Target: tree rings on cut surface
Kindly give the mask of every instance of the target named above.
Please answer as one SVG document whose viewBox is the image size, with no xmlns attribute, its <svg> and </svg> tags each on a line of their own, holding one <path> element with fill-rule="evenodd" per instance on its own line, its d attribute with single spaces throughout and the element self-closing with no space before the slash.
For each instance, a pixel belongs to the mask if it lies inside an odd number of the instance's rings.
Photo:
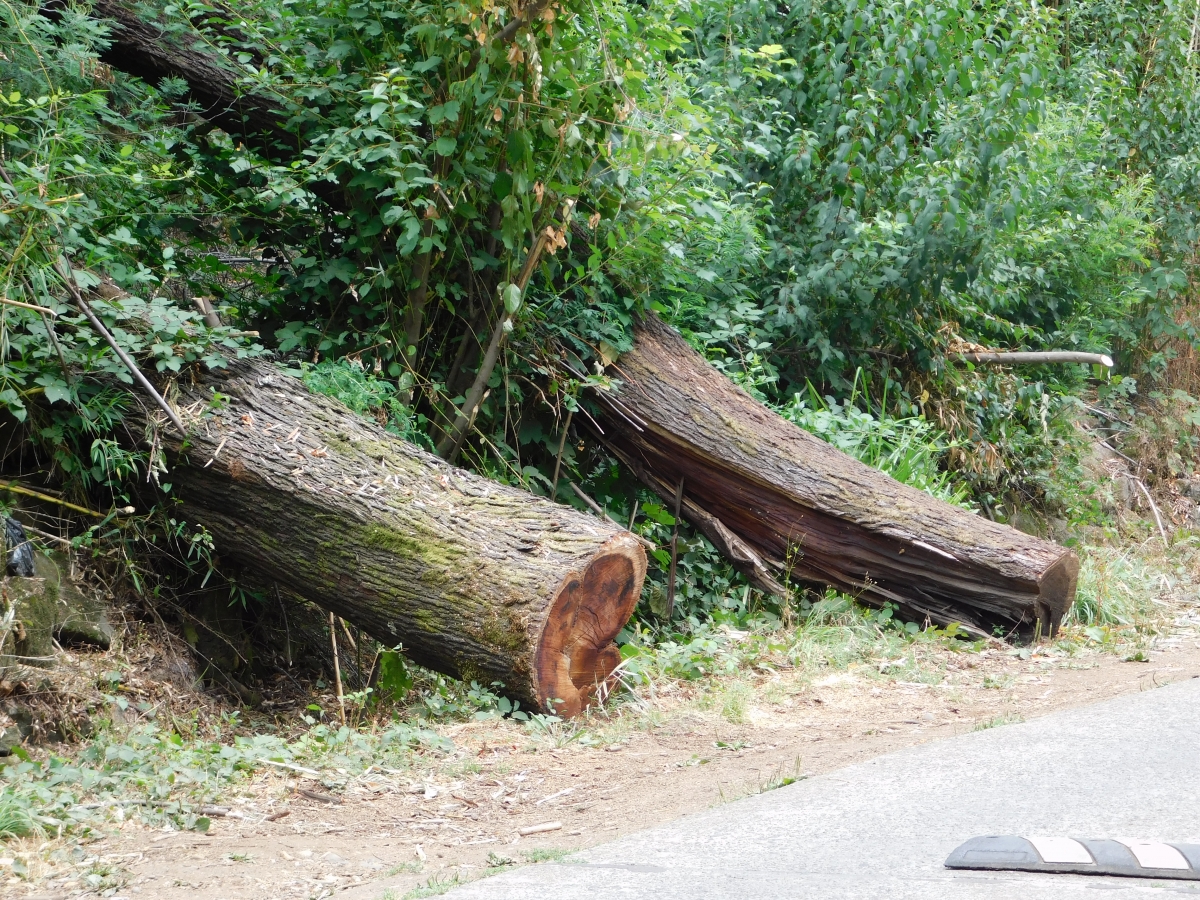
<svg viewBox="0 0 1200 900">
<path fill-rule="evenodd" d="M 542 709 L 566 717 L 577 715 L 592 699 L 620 662 L 620 654 L 613 640 L 629 618 L 638 601 L 647 566 L 645 554 L 632 536 L 626 533 L 612 538 L 582 572 L 572 572 L 563 582 L 547 616 L 536 654 L 536 678 L 537 698 Z"/>
</svg>

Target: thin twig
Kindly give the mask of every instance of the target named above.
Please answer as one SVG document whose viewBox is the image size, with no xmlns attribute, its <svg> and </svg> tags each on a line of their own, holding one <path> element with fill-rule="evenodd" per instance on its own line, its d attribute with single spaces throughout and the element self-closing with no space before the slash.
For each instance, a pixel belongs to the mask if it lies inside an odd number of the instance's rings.
<svg viewBox="0 0 1200 900">
<path fill-rule="evenodd" d="M 1169 544 L 1162 521 L 1157 507 L 1148 489 L 1140 477 L 1136 476 L 1131 476 L 1137 484 L 1146 498 L 1150 506 L 1157 526 L 1165 546 L 1169 548 Z"/>
<path fill-rule="evenodd" d="M 80 293 L 64 257 L 60 257 L 55 263 L 55 267 L 76 304 L 88 319 L 91 325 L 109 345 L 134 378 L 166 414 L 184 438 L 187 434 L 186 430 L 178 416 L 140 370 L 99 319 Z"/>
<path fill-rule="evenodd" d="M 1095 442 L 1100 446 L 1102 446 L 1119 456 L 1136 467 L 1139 464 L 1133 459 L 1114 447 L 1107 443 L 1107 439 L 1102 439 Z"/>
<path fill-rule="evenodd" d="M 671 541 L 671 552 L 668 581 L 665 615 L 665 619 L 668 624 L 673 616 L 675 597 L 677 566 L 677 550 L 679 526 L 684 487 L 684 478 L 681 476 L 675 495 L 674 509 L 673 514 L 675 519 Z"/>
<path fill-rule="evenodd" d="M 569 410 L 563 429 L 559 447 L 557 452 L 552 482 L 551 499 L 557 499 L 557 487 L 560 473 L 561 461 L 573 416 L 573 410 Z"/>
<path fill-rule="evenodd" d="M 502 310 L 493 332 L 481 366 L 457 416 L 449 431 L 438 444 L 436 449 L 438 454 L 449 461 L 454 461 L 473 422 L 475 414 L 483 401 L 483 397 L 507 333 L 512 329 L 514 316 Z M 550 226 L 537 235 L 515 283 L 523 295 L 549 239 Z M 574 201 L 570 201 L 564 216 L 564 229 L 569 221 Z"/>
<path fill-rule="evenodd" d="M 348 626 L 344 619 L 339 617 L 338 620 L 341 625 L 343 630 L 353 649 L 357 650 L 358 646 L 350 631 Z"/>
<path fill-rule="evenodd" d="M 346 724 L 346 720 L 343 687 L 340 671 L 339 653 L 337 644 L 335 618 L 334 614 L 330 612 L 329 619 L 336 689 L 342 726 Z"/>
<path fill-rule="evenodd" d="M 69 547 L 74 547 L 73 542 L 69 539 L 63 538 L 30 525 L 22 523 L 25 530 L 34 534 L 42 538 L 59 542 Z"/>
<path fill-rule="evenodd" d="M 1102 409 L 1081 403 L 1083 408 L 1096 414 L 1110 421 L 1115 422 L 1130 428 L 1136 427 L 1132 423 L 1118 417 Z"/>
<path fill-rule="evenodd" d="M 315 770 L 294 764 L 290 763 L 272 760 L 265 758 L 258 758 L 255 762 L 284 769 L 313 777 L 319 777 L 321 773 Z"/>
<path fill-rule="evenodd" d="M 107 518 L 114 513 L 105 513 L 75 504 L 65 500 L 23 486 L 14 481 L 0 484 L 0 489 L 63 507 L 72 511 L 102 519 Z M 133 506 L 113 511 L 118 515 L 128 515 L 134 512 Z"/>
<path fill-rule="evenodd" d="M 571 489 L 595 514 L 610 524 L 618 528 L 624 528 L 610 516 L 574 482 L 569 482 Z M 648 549 L 653 550 L 657 549 L 657 545 L 643 536 L 630 532 L 632 537 Z"/>
<path fill-rule="evenodd" d="M 6 297 L 0 297 L 0 304 L 22 308 L 38 312 L 44 315 L 48 314 L 55 317 L 59 314 L 54 310 L 49 308 L 10 299 Z"/>
</svg>

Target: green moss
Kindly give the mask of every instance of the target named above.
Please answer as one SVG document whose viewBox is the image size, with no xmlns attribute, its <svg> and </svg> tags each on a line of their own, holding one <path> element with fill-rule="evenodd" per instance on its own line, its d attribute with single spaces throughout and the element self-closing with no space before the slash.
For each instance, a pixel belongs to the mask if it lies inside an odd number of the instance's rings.
<svg viewBox="0 0 1200 900">
<path fill-rule="evenodd" d="M 413 618 L 422 631 L 431 634 L 439 634 L 446 630 L 447 623 L 433 613 L 430 609 L 423 607 L 418 607 L 413 614 Z"/>
<path fill-rule="evenodd" d="M 519 621 L 511 614 L 507 617 L 507 621 L 494 611 L 488 613 L 484 618 L 479 629 L 479 636 L 489 645 L 514 653 L 518 652 L 525 647 L 526 641 L 524 630 Z"/>
<path fill-rule="evenodd" d="M 3 582 L 3 593 L 14 608 L 14 624 L 11 632 L 5 637 L 4 646 L 5 654 L 0 659 L 0 667 L 12 665 L 16 662 L 35 665 L 49 665 L 54 652 L 53 637 L 59 597 L 58 584 L 50 578 L 5 578 Z"/>
<path fill-rule="evenodd" d="M 411 532 L 379 525 L 371 525 L 347 533 L 347 545 L 357 544 L 366 548 L 382 550 L 397 555 L 420 561 L 426 569 L 437 570 L 443 583 L 448 579 L 446 573 L 454 568 L 453 563 L 461 556 L 444 542 L 433 539 L 423 540 L 421 535 Z"/>
</svg>

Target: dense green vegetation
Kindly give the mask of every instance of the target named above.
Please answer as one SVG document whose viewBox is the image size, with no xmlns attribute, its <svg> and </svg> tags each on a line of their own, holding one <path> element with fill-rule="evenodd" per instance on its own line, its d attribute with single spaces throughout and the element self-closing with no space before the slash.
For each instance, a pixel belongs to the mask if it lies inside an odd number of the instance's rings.
<svg viewBox="0 0 1200 900">
<path fill-rule="evenodd" d="M 640 498 L 639 530 L 665 538 L 673 521 L 591 441 L 580 415 L 563 441 L 568 414 L 587 404 L 598 366 L 628 348 L 634 316 L 651 309 L 669 319 L 731 377 L 796 422 L 908 482 L 1002 520 L 1027 507 L 1080 519 L 1095 514 L 1078 479 L 1077 395 L 1091 390 L 1122 411 L 1140 397 L 1196 408 L 1169 376 L 1172 354 L 1196 341 L 1191 319 L 1200 228 L 1200 41 L 1196 4 L 1065 0 L 1060 5 L 876 0 L 775 4 L 751 0 L 549 4 L 509 41 L 492 40 L 514 14 L 489 2 L 354 1 L 244 4 L 236 14 L 200 1 L 160 9 L 163 24 L 226 60 L 244 92 L 280 109 L 285 133 L 254 137 L 214 129 L 177 78 L 151 86 L 98 61 L 112 35 L 81 5 L 48 20 L 33 2 L 0 4 L 0 252 L 3 298 L 56 312 L 0 305 L 0 399 L 32 449 L 4 457 L 5 473 L 35 476 L 101 508 L 128 503 L 128 486 L 157 467 L 118 433 L 123 395 L 98 376 L 129 377 L 63 290 L 65 265 L 81 288 L 119 287 L 91 295 L 103 321 L 145 367 L 168 373 L 230 353 L 282 352 L 313 388 L 336 394 L 404 436 L 498 479 L 548 494 L 556 462 L 603 503 L 627 517 Z M 786 614 L 761 604 L 703 540 L 685 535 L 681 621 Z M 956 356 L 972 346 L 1111 351 L 1119 376 L 1072 367 L 983 370 Z M 1165 430 L 1169 460 L 1189 460 L 1194 422 Z M 641 617 L 654 622 L 663 575 L 652 572 Z M 207 328 L 192 298 L 210 297 L 227 324 Z M 492 367 L 484 351 L 494 335 L 502 348 Z M 560 477 L 558 500 L 578 502 Z"/>
</svg>

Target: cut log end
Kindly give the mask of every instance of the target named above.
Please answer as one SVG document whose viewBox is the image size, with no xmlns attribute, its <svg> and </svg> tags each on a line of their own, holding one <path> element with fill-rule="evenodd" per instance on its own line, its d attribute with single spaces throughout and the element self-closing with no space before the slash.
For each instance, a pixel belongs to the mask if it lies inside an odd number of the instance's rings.
<svg viewBox="0 0 1200 900">
<path fill-rule="evenodd" d="M 620 654 L 613 640 L 630 617 L 638 601 L 647 565 L 644 551 L 632 535 L 625 533 L 611 539 L 582 572 L 571 572 L 559 589 L 546 620 L 536 653 L 535 674 L 537 697 L 542 710 L 566 717 L 576 716 L 588 705 L 619 664 Z"/>
<path fill-rule="evenodd" d="M 1036 605 L 1039 617 L 1043 619 L 1045 629 L 1048 636 L 1053 636 L 1062 622 L 1074 600 L 1080 566 L 1079 557 L 1070 550 L 1044 572 L 1039 582 L 1039 595 Z"/>
</svg>

